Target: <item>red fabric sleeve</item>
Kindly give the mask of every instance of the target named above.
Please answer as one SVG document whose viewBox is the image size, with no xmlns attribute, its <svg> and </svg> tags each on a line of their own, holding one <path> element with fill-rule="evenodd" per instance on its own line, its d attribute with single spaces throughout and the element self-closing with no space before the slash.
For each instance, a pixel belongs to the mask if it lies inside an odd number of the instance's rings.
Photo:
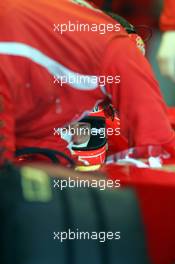
<svg viewBox="0 0 175 264">
<path fill-rule="evenodd" d="M 128 138 L 130 146 L 155 145 L 171 145 L 175 146 L 175 137 L 168 119 L 166 112 L 166 106 L 160 92 L 159 86 L 154 76 L 150 66 L 146 59 L 130 40 L 127 38 L 115 38 L 109 47 L 104 59 L 104 63 L 103 68 L 105 69 L 105 73 L 111 71 L 113 77 L 120 74 L 120 84 L 108 84 L 106 88 L 108 93 L 112 95 L 112 101 L 114 105 L 119 111 L 121 122 L 121 132 Z"/>
<path fill-rule="evenodd" d="M 13 158 L 13 154 L 15 150 L 14 135 L 14 116 L 15 112 L 14 112 L 12 99 L 10 91 L 8 86 L 4 78 L 0 72 L 0 161 L 1 165 L 3 163 L 5 159 L 12 160 Z"/>
<path fill-rule="evenodd" d="M 175 1 L 173 0 L 164 0 L 164 5 L 162 13 L 160 19 L 160 27 L 162 31 L 175 30 Z"/>
</svg>

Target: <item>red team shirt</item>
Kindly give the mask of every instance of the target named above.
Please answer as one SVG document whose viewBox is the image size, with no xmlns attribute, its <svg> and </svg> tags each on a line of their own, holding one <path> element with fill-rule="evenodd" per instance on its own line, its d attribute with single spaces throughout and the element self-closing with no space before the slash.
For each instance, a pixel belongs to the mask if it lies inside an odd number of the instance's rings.
<svg viewBox="0 0 175 264">
<path fill-rule="evenodd" d="M 160 91 L 149 64 L 141 53 L 135 46 L 122 28 L 119 32 L 107 32 L 103 35 L 96 31 L 84 31 L 66 32 L 61 35 L 54 25 L 71 22 L 76 24 L 80 23 L 101 25 L 115 23 L 113 20 L 94 8 L 82 6 L 70 0 L 19 0 L 3 0 L 0 4 L 0 98 L 1 105 L 0 110 L 0 133 L 1 137 L 0 146 L 6 150 L 5 154 L 8 158 L 18 148 L 30 146 L 37 147 L 45 147 L 63 151 L 66 147 L 58 143 L 58 137 L 54 135 L 54 128 L 62 127 L 73 121 L 78 120 L 95 106 L 99 101 L 104 99 L 108 96 L 120 114 L 122 134 L 128 138 L 130 146 L 137 145 L 158 144 L 168 146 L 174 146 L 174 135 L 166 115 L 166 107 L 162 98 Z M 54 76 L 64 76 L 69 77 L 85 76 L 89 79 L 84 83 L 70 82 L 61 86 L 59 82 L 54 82 Z M 110 76 L 115 77 L 120 75 L 120 83 L 109 82 L 101 88 L 98 82 L 94 82 L 94 76 Z"/>
</svg>

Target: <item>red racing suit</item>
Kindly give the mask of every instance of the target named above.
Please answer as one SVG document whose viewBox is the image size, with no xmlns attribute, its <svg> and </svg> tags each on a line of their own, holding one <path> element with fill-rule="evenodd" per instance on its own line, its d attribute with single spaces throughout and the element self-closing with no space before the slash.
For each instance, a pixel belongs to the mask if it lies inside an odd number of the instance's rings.
<svg viewBox="0 0 175 264">
<path fill-rule="evenodd" d="M 94 24 L 98 27 L 114 23 L 111 18 L 90 6 L 83 6 L 72 0 L 2 0 L 0 4 L 0 102 L 0 151 L 4 151 L 4 157 L 11 158 L 15 150 L 24 147 L 45 147 L 57 150 L 63 150 L 65 146 L 58 145 L 58 137 L 54 134 L 55 128 L 62 127 L 72 122 L 80 120 L 87 112 L 92 110 L 96 104 L 108 97 L 111 98 L 112 103 L 119 112 L 121 123 L 121 132 L 129 141 L 129 146 L 140 145 L 157 144 L 169 147 L 174 145 L 175 138 L 166 114 L 166 107 L 161 95 L 158 84 L 147 61 L 122 29 L 118 32 L 109 30 L 103 35 L 100 30 L 71 30 L 67 30 L 61 34 L 61 24 L 66 24 L 65 29 L 70 22 L 78 26 L 81 22 L 90 25 Z M 106 78 L 110 76 L 110 80 L 103 85 L 99 86 L 99 80 L 101 76 Z M 84 82 L 77 81 L 77 77 L 87 77 Z M 120 75 L 120 82 L 114 82 L 115 77 Z M 61 85 L 62 76 L 68 81 Z"/>
<path fill-rule="evenodd" d="M 175 30 L 175 1 L 173 0 L 164 0 L 164 5 L 160 20 L 160 27 L 162 31 L 164 31 Z"/>
</svg>

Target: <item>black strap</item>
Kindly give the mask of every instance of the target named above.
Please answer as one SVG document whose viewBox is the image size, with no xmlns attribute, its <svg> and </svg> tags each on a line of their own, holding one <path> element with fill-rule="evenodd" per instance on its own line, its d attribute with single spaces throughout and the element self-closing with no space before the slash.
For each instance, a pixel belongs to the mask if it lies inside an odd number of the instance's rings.
<svg viewBox="0 0 175 264">
<path fill-rule="evenodd" d="M 56 156 L 59 156 L 63 158 L 68 161 L 71 166 L 75 166 L 75 163 L 73 159 L 72 159 L 64 153 L 56 150 L 47 149 L 47 148 L 29 147 L 25 147 L 27 148 L 20 149 L 16 151 L 15 156 L 18 157 L 24 155 L 39 154 L 43 155 L 47 157 L 55 164 L 59 164 L 60 162 L 58 157 Z"/>
</svg>

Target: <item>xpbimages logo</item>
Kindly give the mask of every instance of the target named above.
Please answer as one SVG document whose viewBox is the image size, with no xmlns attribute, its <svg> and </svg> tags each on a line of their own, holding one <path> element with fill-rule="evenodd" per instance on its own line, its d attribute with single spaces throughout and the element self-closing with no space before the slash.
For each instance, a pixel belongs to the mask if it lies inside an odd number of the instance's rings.
<svg viewBox="0 0 175 264">
<path fill-rule="evenodd" d="M 74 74 L 69 74 L 67 75 L 60 75 L 54 76 L 54 84 L 59 84 L 59 86 L 62 86 L 66 84 L 73 85 L 73 84 L 86 85 L 84 84 L 93 85 L 97 85 L 101 87 L 103 87 L 107 85 L 116 84 L 120 84 L 121 80 L 121 76 L 119 75 L 111 76 L 113 75 L 103 76 L 105 75 L 95 76 L 91 75 L 91 76 L 86 75 Z"/>
<path fill-rule="evenodd" d="M 97 179 L 86 180 L 77 177 L 76 179 L 71 179 L 71 177 L 67 178 L 69 179 L 54 179 L 54 188 L 56 188 L 62 191 L 63 190 L 67 188 L 88 188 L 93 188 L 98 189 L 101 191 L 103 191 L 107 189 L 113 189 L 120 188 L 121 186 L 120 180 L 116 179 L 115 181 L 108 179 L 103 179 L 95 180 Z"/>
<path fill-rule="evenodd" d="M 87 128 L 76 128 L 70 126 L 63 128 L 54 128 L 54 133 L 53 131 L 54 136 L 66 135 L 71 136 L 77 135 L 78 136 L 86 135 L 86 134 L 90 136 L 95 136 L 99 135 L 99 138 L 105 138 L 107 134 L 107 136 L 113 136 L 111 135 L 119 136 L 120 134 L 120 127 L 118 127 L 114 129 L 109 127 L 110 128 L 98 128 L 100 129 L 94 128 L 89 129 Z"/>
<path fill-rule="evenodd" d="M 101 24 L 93 23 L 91 24 L 87 23 L 83 23 L 78 21 L 74 22 L 71 22 L 70 20 L 65 23 L 57 23 L 59 24 L 54 23 L 54 27 L 53 31 L 58 33 L 62 35 L 66 32 L 96 32 L 100 34 L 100 35 L 104 35 L 108 32 L 119 32 L 121 29 L 121 25 L 117 23 L 103 23 L 105 24 L 99 23 Z"/>
<path fill-rule="evenodd" d="M 94 231 L 90 232 L 86 231 L 79 231 L 79 230 L 77 227 L 76 231 L 69 229 L 67 231 L 57 232 L 53 232 L 53 238 L 54 240 L 58 240 L 62 243 L 67 240 L 95 240 L 101 243 L 104 243 L 110 240 L 119 240 L 121 237 L 120 231 L 114 232 L 108 231 L 110 232 L 103 232 L 105 231 L 98 232 Z"/>
</svg>

